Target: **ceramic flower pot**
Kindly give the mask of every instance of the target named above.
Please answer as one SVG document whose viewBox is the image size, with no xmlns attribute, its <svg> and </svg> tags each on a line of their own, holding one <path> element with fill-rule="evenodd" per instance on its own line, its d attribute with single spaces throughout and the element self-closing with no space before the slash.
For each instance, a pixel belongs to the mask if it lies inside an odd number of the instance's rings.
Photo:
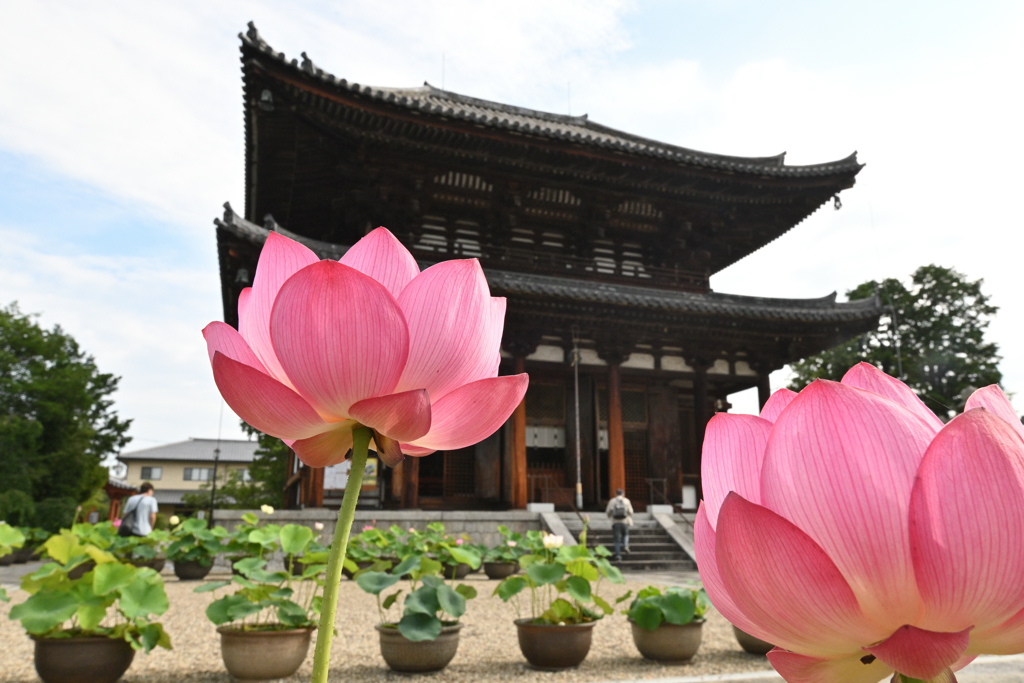
<svg viewBox="0 0 1024 683">
<path fill-rule="evenodd" d="M 774 645 L 759 639 L 733 626 L 733 630 L 736 638 L 743 650 L 751 654 L 760 655 L 765 655 L 774 648 Z"/>
<path fill-rule="evenodd" d="M 10 566 L 14 564 L 15 560 L 15 553 L 10 553 L 1 557 L 0 558 L 0 566 Z"/>
<path fill-rule="evenodd" d="M 44 683 L 116 683 L 132 663 L 136 651 L 123 639 L 94 636 L 69 638 L 34 638 L 35 644 L 34 663 L 38 674 Z"/>
<path fill-rule="evenodd" d="M 374 561 L 361 561 L 356 563 L 359 571 L 366 569 L 374 565 Z M 342 567 L 342 573 L 346 578 L 353 579 L 353 572 L 351 572 L 346 568 Z"/>
<path fill-rule="evenodd" d="M 533 667 L 545 670 L 560 670 L 577 666 L 585 659 L 591 646 L 593 629 L 597 622 L 561 625 L 535 624 L 529 618 L 514 621 L 517 627 L 519 644 L 522 654 Z"/>
<path fill-rule="evenodd" d="M 173 562 L 173 567 L 175 575 L 181 580 L 201 580 L 209 574 L 212 568 L 212 564 L 203 566 L 199 561 L 193 560 L 190 561 L 182 560 Z"/>
<path fill-rule="evenodd" d="M 630 620 L 634 643 L 644 658 L 666 663 L 682 663 L 691 659 L 696 653 L 701 643 L 704 620 L 695 620 L 687 624 L 679 625 L 664 622 L 653 630 L 647 630 Z"/>
<path fill-rule="evenodd" d="M 448 565 L 444 567 L 444 574 L 445 578 L 459 580 L 464 578 L 472 572 L 472 567 L 468 564 L 460 563 L 460 564 L 453 566 Z"/>
<path fill-rule="evenodd" d="M 438 671 L 446 667 L 455 656 L 459 642 L 459 632 L 462 627 L 461 623 L 443 627 L 440 635 L 434 641 L 409 641 L 395 627 L 375 626 L 379 634 L 381 654 L 388 666 L 394 671 L 406 673 L 421 673 Z"/>
<path fill-rule="evenodd" d="M 233 628 L 229 626 L 222 626 L 217 629 L 221 636 L 221 648 L 224 664 L 230 674 L 241 681 L 253 681 L 286 678 L 294 674 L 302 664 L 307 655 L 311 640 L 312 628 L 266 631 L 247 631 Z"/>
<path fill-rule="evenodd" d="M 26 563 L 34 559 L 37 551 L 39 548 L 35 546 L 28 547 L 24 547 L 15 551 L 10 557 L 12 557 L 13 563 L 18 564 Z"/>
<path fill-rule="evenodd" d="M 519 571 L 519 567 L 518 562 L 485 562 L 483 565 L 484 572 L 489 579 L 496 580 L 500 580 L 512 575 Z"/>
<path fill-rule="evenodd" d="M 154 569 L 157 573 L 161 572 L 166 564 L 166 557 L 158 557 L 149 559 L 132 558 L 127 561 L 135 567 L 148 567 Z"/>
</svg>

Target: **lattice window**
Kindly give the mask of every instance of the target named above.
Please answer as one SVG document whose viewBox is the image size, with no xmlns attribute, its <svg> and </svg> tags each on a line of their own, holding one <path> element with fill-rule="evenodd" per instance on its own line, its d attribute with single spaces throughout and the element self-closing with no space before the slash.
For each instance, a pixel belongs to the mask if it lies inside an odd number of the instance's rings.
<svg viewBox="0 0 1024 683">
<path fill-rule="evenodd" d="M 626 496 L 633 502 L 648 502 L 649 492 L 646 480 L 648 476 L 648 443 L 646 430 L 628 430 L 623 432 L 624 442 L 624 453 L 626 481 Z"/>
<path fill-rule="evenodd" d="M 660 219 L 663 217 L 663 212 L 658 209 L 648 202 L 632 200 L 628 200 L 621 203 L 617 209 L 619 213 L 647 218 Z"/>
<path fill-rule="evenodd" d="M 562 204 L 573 206 L 580 206 L 581 200 L 572 193 L 566 190 L 561 190 L 549 188 L 541 188 L 528 193 L 527 197 L 531 200 L 543 202 Z"/>
<path fill-rule="evenodd" d="M 448 451 L 444 453 L 444 494 L 445 498 L 458 497 L 476 497 L 475 468 L 475 457 L 474 448 L 470 447 L 454 451 Z"/>
<path fill-rule="evenodd" d="M 633 390 L 625 390 L 620 393 L 621 399 L 622 420 L 624 424 L 640 426 L 646 426 L 648 421 L 647 408 L 647 399 L 646 392 Z"/>
<path fill-rule="evenodd" d="M 478 258 L 481 254 L 479 226 L 477 223 L 470 221 L 457 221 L 456 225 L 454 245 L 454 253 L 465 258 Z"/>
<path fill-rule="evenodd" d="M 527 423 L 533 425 L 546 425 L 565 426 L 565 412 L 566 404 L 564 384 L 549 384 L 531 383 L 528 388 L 526 398 Z"/>
<path fill-rule="evenodd" d="M 445 253 L 449 250 L 448 241 L 448 231 L 445 226 L 437 223 L 429 222 L 422 225 L 420 235 L 414 246 L 415 249 L 422 251 Z"/>
</svg>

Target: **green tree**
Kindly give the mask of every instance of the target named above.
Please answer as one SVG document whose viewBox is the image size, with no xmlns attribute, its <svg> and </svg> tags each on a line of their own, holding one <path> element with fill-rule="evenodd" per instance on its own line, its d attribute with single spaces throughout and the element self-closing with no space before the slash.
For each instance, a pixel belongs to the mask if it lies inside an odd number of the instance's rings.
<svg viewBox="0 0 1024 683">
<path fill-rule="evenodd" d="M 839 346 L 794 364 L 791 388 L 797 391 L 816 378 L 839 380 L 848 369 L 858 362 L 865 361 L 902 380 L 912 388 L 930 409 L 945 421 L 961 410 L 971 389 L 1000 383 L 998 345 L 985 339 L 985 332 L 997 310 L 982 291 L 983 280 L 971 281 L 955 270 L 934 265 L 917 268 L 908 286 L 896 279 L 866 282 L 846 294 L 851 301 L 879 295 L 889 311 L 881 317 L 879 328 Z"/>
<path fill-rule="evenodd" d="M 29 494 L 36 503 L 35 512 L 53 520 L 63 519 L 68 509 L 84 501 L 106 482 L 107 470 L 100 464 L 106 456 L 119 452 L 131 439 L 126 434 L 131 421 L 119 419 L 113 409 L 111 396 L 117 389 L 119 378 L 99 371 L 92 357 L 81 350 L 74 339 L 56 325 L 51 331 L 41 328 L 31 315 L 25 314 L 14 303 L 0 309 L 0 494 L 14 489 Z"/>
<path fill-rule="evenodd" d="M 253 461 L 248 468 L 248 478 L 243 478 L 239 472 L 233 472 L 229 475 L 219 471 L 216 494 L 216 508 L 255 509 L 265 504 L 282 509 L 285 503 L 284 487 L 288 477 L 287 464 L 291 449 L 279 439 L 262 433 L 243 422 L 241 427 L 251 436 L 256 435 L 259 444 Z M 196 509 L 209 509 L 211 488 L 208 484 L 204 484 L 199 491 L 183 496 L 183 504 Z"/>
</svg>

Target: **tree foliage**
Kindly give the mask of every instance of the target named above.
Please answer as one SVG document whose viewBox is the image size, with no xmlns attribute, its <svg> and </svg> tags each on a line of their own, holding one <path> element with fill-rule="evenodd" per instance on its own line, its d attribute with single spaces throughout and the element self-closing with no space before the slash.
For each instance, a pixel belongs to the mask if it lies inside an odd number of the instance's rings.
<svg viewBox="0 0 1024 683">
<path fill-rule="evenodd" d="M 218 473 L 216 496 L 216 507 L 224 509 L 255 509 L 263 505 L 270 505 L 276 508 L 283 508 L 285 504 L 284 486 L 288 476 L 287 465 L 290 448 L 279 439 L 262 433 L 243 422 L 242 427 L 251 436 L 256 436 L 259 444 L 253 461 L 248 468 L 248 481 L 237 471 L 230 474 Z M 205 483 L 198 492 L 184 495 L 183 502 L 188 506 L 197 509 L 208 509 L 210 505 L 211 487 Z"/>
<path fill-rule="evenodd" d="M 99 371 L 92 357 L 81 350 L 75 340 L 58 326 L 49 331 L 40 327 L 32 315 L 22 313 L 15 302 L 0 309 L 0 494 L 14 489 L 29 494 L 36 503 L 36 512 L 45 511 L 48 520 L 62 519 L 66 510 L 88 499 L 97 488 L 106 483 L 107 471 L 100 463 L 107 456 L 118 452 L 131 440 L 126 434 L 131 421 L 118 418 L 113 408 L 112 394 L 117 390 L 119 378 Z"/>
<path fill-rule="evenodd" d="M 858 362 L 865 361 L 902 380 L 912 388 L 930 409 L 945 421 L 961 410 L 971 390 L 1000 382 L 998 346 L 985 340 L 985 332 L 997 310 L 982 291 L 983 280 L 970 281 L 955 270 L 934 265 L 917 268 L 908 286 L 896 279 L 866 282 L 847 293 L 849 300 L 869 298 L 878 293 L 890 310 L 881 317 L 879 328 L 846 343 L 793 365 L 792 389 L 798 390 L 817 378 L 840 380 L 845 372 Z"/>
</svg>

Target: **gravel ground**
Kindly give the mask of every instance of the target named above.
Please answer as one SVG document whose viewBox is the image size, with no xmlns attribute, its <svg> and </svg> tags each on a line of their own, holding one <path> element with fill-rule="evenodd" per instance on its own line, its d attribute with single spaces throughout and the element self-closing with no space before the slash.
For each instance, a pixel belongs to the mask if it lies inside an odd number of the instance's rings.
<svg viewBox="0 0 1024 683">
<path fill-rule="evenodd" d="M 464 618 L 458 655 L 441 674 L 447 683 L 471 683 L 479 681 L 540 680 L 556 683 L 567 682 L 629 680 L 771 670 L 765 658 L 745 654 L 737 645 L 728 622 L 715 611 L 708 615 L 700 651 L 689 664 L 663 665 L 642 659 L 635 648 L 625 616 L 617 614 L 600 622 L 595 628 L 593 646 L 586 660 L 576 669 L 558 673 L 538 672 L 527 667 L 518 647 L 512 608 L 490 595 L 497 583 L 475 574 L 466 580 L 478 589 L 479 597 L 471 602 Z M 171 607 L 161 620 L 172 638 L 173 651 L 156 650 L 148 656 L 139 654 L 123 679 L 124 683 L 207 683 L 232 681 L 222 665 L 216 628 L 204 617 L 207 604 L 224 592 L 193 594 L 197 582 L 183 582 L 165 575 Z M 386 681 L 401 675 L 389 672 L 380 655 L 375 625 L 377 616 L 374 598 L 362 592 L 351 581 L 342 581 L 338 619 L 339 635 L 334 641 L 330 681 L 367 682 Z M 0 604 L 0 667 L 5 683 L 25 683 L 38 681 L 33 664 L 32 643 L 17 623 L 7 618 L 11 603 Z M 311 672 L 313 647 L 299 673 L 287 681 L 307 681 Z M 604 584 L 601 593 L 606 598 L 624 593 L 624 587 Z M 629 580 L 625 587 L 635 591 L 647 583 Z M 19 602 L 26 596 L 19 591 L 12 591 L 12 602 Z"/>
</svg>

